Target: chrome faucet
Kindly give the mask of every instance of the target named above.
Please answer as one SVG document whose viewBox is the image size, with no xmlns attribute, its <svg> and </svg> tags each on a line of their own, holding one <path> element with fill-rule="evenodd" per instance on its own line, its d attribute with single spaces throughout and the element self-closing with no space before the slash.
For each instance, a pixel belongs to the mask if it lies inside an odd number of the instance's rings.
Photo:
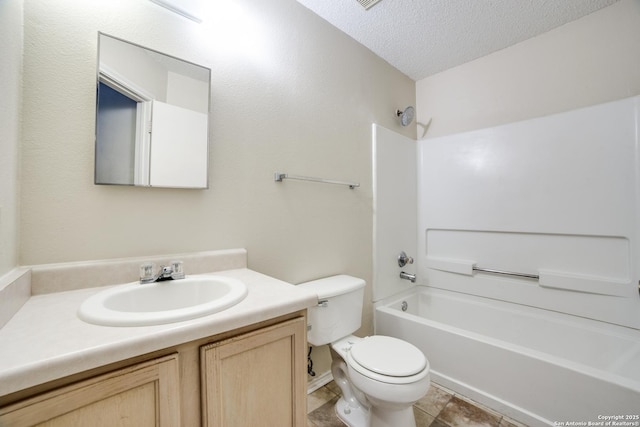
<svg viewBox="0 0 640 427">
<path fill-rule="evenodd" d="M 407 273 L 403 271 L 401 271 L 399 277 L 402 279 L 410 280 L 413 283 L 415 283 L 416 279 L 416 275 L 414 274 Z"/>
<path fill-rule="evenodd" d="M 183 271 L 182 261 L 174 261 L 168 266 L 161 266 L 157 274 L 153 275 L 141 274 L 140 281 L 141 284 L 153 283 L 158 281 L 173 280 L 184 279 L 185 275 Z M 153 265 L 141 265 L 141 271 L 146 267 L 146 272 L 153 268 Z"/>
</svg>

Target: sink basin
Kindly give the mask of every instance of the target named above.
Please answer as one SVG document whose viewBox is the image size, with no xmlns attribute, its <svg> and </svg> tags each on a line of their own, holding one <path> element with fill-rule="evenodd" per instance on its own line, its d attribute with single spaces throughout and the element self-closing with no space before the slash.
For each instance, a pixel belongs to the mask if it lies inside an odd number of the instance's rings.
<svg viewBox="0 0 640 427">
<path fill-rule="evenodd" d="M 243 300 L 247 294 L 246 285 L 241 281 L 233 278 L 211 275 L 188 276 L 184 279 L 163 281 L 147 284 L 136 282 L 112 287 L 91 296 L 82 303 L 78 313 L 79 318 L 88 323 L 109 326 L 136 326 L 153 325 L 176 322 L 200 317 L 219 312 L 233 306 Z"/>
</svg>

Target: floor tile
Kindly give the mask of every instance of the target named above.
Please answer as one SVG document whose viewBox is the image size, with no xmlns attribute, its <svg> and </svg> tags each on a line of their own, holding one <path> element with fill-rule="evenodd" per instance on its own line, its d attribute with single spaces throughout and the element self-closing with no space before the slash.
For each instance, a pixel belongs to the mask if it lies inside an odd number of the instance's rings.
<svg viewBox="0 0 640 427">
<path fill-rule="evenodd" d="M 432 383 L 427 395 L 418 401 L 414 406 L 414 414 L 417 427 L 527 427 L 525 425 L 506 417 L 463 396 L 454 393 L 438 384 Z M 308 395 L 307 401 L 308 409 L 308 427 L 345 427 L 335 413 L 335 405 L 341 393 L 339 388 L 333 381 Z"/>
<path fill-rule="evenodd" d="M 307 396 L 307 414 L 315 410 L 331 400 L 336 397 L 336 393 L 332 392 L 327 386 L 323 386 Z"/>
<path fill-rule="evenodd" d="M 334 398 L 317 409 L 308 414 L 308 421 L 312 422 L 314 427 L 344 427 L 344 424 L 340 421 L 335 412 L 335 405 L 339 397 L 334 397 Z"/>
<path fill-rule="evenodd" d="M 499 427 L 501 417 L 487 412 L 454 395 L 442 411 L 438 415 L 437 419 L 452 427 Z"/>
<path fill-rule="evenodd" d="M 451 399 L 453 395 L 448 393 L 443 389 L 433 384 L 432 383 L 426 395 L 417 402 L 415 406 L 436 418 L 440 412 Z"/>
<path fill-rule="evenodd" d="M 414 415 L 416 423 L 416 427 L 427 427 L 431 426 L 435 418 L 431 415 L 419 409 L 415 406 L 414 407 Z"/>
<path fill-rule="evenodd" d="M 335 383 L 335 381 L 330 381 L 332 382 L 328 383 L 325 387 L 337 395 L 341 395 L 342 394 L 341 390 L 338 385 L 338 384 Z"/>
<path fill-rule="evenodd" d="M 430 425 L 429 427 L 451 427 L 449 426 L 440 420 L 439 419 L 435 419 Z"/>
<path fill-rule="evenodd" d="M 503 415 L 496 411 L 486 406 L 467 397 L 457 393 L 455 393 L 454 396 L 464 401 L 465 401 L 471 405 L 476 407 L 483 411 L 487 412 L 494 415 L 499 418 L 503 418 Z"/>
<path fill-rule="evenodd" d="M 500 427 L 527 427 L 526 425 L 515 420 L 511 419 L 507 417 L 503 417 L 500 422 Z"/>
</svg>

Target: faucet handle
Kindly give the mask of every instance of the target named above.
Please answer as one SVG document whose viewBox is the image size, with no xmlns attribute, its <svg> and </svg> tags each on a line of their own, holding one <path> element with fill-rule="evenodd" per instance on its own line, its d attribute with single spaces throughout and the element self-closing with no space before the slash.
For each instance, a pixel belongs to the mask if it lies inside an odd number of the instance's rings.
<svg viewBox="0 0 640 427">
<path fill-rule="evenodd" d="M 403 267 L 408 264 L 413 264 L 414 261 L 412 257 L 407 256 L 407 254 L 403 251 L 401 251 L 397 258 L 399 267 Z"/>
<path fill-rule="evenodd" d="M 183 267 L 183 262 L 181 261 L 171 261 L 170 266 L 171 264 L 171 270 L 172 268 L 171 275 L 172 279 L 184 279 L 185 275 Z"/>
<path fill-rule="evenodd" d="M 146 283 L 151 282 L 154 280 L 155 270 L 155 264 L 153 263 L 144 263 L 140 265 L 140 282 L 142 283 Z"/>
</svg>

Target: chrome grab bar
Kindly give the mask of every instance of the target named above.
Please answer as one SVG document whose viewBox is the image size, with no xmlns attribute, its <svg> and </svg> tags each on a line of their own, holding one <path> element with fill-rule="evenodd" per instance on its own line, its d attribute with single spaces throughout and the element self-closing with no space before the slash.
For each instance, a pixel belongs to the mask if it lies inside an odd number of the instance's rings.
<svg viewBox="0 0 640 427">
<path fill-rule="evenodd" d="M 500 270 L 481 268 L 474 265 L 472 268 L 473 271 L 484 272 L 494 274 L 513 276 L 534 279 L 539 281 L 540 276 L 538 275 L 523 273 L 513 272 Z"/>
</svg>

